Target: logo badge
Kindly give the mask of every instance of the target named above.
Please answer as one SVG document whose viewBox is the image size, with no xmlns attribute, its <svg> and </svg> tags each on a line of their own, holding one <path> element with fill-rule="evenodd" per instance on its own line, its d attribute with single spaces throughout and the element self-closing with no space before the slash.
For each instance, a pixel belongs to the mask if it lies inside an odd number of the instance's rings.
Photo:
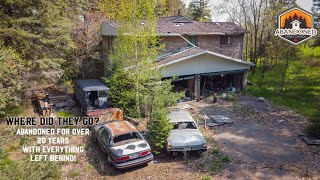
<svg viewBox="0 0 320 180">
<path fill-rule="evenodd" d="M 278 16 L 278 27 L 275 31 L 275 36 L 277 36 L 282 39 L 294 45 L 297 45 L 310 39 L 316 36 L 317 35 L 317 31 L 314 27 L 313 17 L 312 14 L 300 8 L 296 7 L 289 9 L 282 13 Z"/>
</svg>

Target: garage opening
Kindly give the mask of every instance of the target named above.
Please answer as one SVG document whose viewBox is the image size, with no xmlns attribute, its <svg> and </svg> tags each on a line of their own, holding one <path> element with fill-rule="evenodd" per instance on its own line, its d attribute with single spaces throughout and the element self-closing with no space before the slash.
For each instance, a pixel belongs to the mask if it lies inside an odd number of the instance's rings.
<svg viewBox="0 0 320 180">
<path fill-rule="evenodd" d="M 174 88 L 173 88 L 175 92 L 179 92 L 184 91 L 185 93 L 185 99 L 183 100 L 202 99 L 212 95 L 216 93 L 222 93 L 226 92 L 233 93 L 237 92 L 243 89 L 243 82 L 244 72 L 225 72 L 223 73 L 221 72 L 219 73 L 203 74 L 178 78 L 173 80 L 172 84 L 173 84 Z"/>
</svg>

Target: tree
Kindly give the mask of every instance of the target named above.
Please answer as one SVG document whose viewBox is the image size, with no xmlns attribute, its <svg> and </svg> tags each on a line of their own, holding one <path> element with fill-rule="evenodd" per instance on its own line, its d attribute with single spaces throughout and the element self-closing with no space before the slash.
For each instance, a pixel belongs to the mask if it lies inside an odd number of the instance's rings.
<svg viewBox="0 0 320 180">
<path fill-rule="evenodd" d="M 211 21 L 210 8 L 208 4 L 209 1 L 207 0 L 192 0 L 189 5 L 188 10 L 188 15 L 193 19 L 196 21 L 206 22 L 207 21 Z"/>
<path fill-rule="evenodd" d="M 25 65 L 21 71 L 22 84 L 25 90 L 35 87 L 41 82 L 56 82 L 64 75 L 64 67 L 62 64 L 71 59 L 72 52 L 74 48 L 74 44 L 71 35 L 71 29 L 72 25 L 70 21 L 69 17 L 74 16 L 75 9 L 73 2 L 57 0 L 59 1 L 40 0 L 28 1 L 4 0 L 0 2 L 0 16 L 2 19 L 0 23 L 0 36 L 3 41 L 3 46 L 9 47 L 19 55 Z"/>
<path fill-rule="evenodd" d="M 157 16 L 173 16 L 182 15 L 186 15 L 187 9 L 186 10 L 186 5 L 180 0 L 160 0 L 156 1 L 156 8 L 155 12 Z"/>
<path fill-rule="evenodd" d="M 268 43 L 271 43 L 267 46 L 266 51 L 266 58 L 271 60 L 272 64 L 272 69 L 275 74 L 276 75 L 280 74 L 279 82 L 274 82 L 277 83 L 279 88 L 279 92 L 282 92 L 284 89 L 286 78 L 287 71 L 289 67 L 290 64 L 294 61 L 299 59 L 299 49 L 295 46 L 288 43 L 284 41 L 279 39 L 274 38 Z"/>
<path fill-rule="evenodd" d="M 162 74 L 161 69 L 157 68 L 156 62 L 159 52 L 162 47 L 159 43 L 159 38 L 156 29 L 156 24 L 157 18 L 154 11 L 155 7 L 154 1 L 144 0 L 134 0 L 136 1 L 126 0 L 117 1 L 111 0 L 104 0 L 101 4 L 102 11 L 106 13 L 108 18 L 113 19 L 118 31 L 118 36 L 114 39 L 113 49 L 110 53 L 111 67 L 110 65 L 111 77 L 106 77 L 109 88 L 112 101 L 118 108 L 123 108 L 128 115 L 135 117 L 149 117 L 148 126 L 151 133 L 154 144 L 158 149 L 162 148 L 165 144 L 163 140 L 168 137 L 169 122 L 166 116 L 167 108 L 173 104 L 168 102 L 167 98 L 170 98 L 170 102 L 176 102 L 180 97 L 171 91 L 170 81 L 164 86 L 161 82 Z"/>
<path fill-rule="evenodd" d="M 100 27 L 103 21 L 106 20 L 104 15 L 99 12 L 97 10 L 93 12 L 84 12 L 81 16 L 82 20 L 78 22 L 72 32 L 73 38 L 75 42 L 76 46 L 74 57 L 75 58 L 74 65 L 76 68 L 69 73 L 74 73 L 74 76 L 79 76 L 83 78 L 90 78 L 95 77 L 93 78 L 101 77 L 103 71 L 102 67 L 102 60 L 98 52 L 99 43 L 101 42 Z M 69 77 L 71 76 L 66 76 Z"/>
<path fill-rule="evenodd" d="M 18 54 L 10 47 L 6 47 L 4 46 L 2 41 L 0 41 L 0 116 L 9 115 L 8 112 L 9 108 L 11 108 L 18 105 L 21 99 L 22 81 L 22 77 L 23 69 L 25 66 L 24 62 L 22 60 Z"/>
</svg>

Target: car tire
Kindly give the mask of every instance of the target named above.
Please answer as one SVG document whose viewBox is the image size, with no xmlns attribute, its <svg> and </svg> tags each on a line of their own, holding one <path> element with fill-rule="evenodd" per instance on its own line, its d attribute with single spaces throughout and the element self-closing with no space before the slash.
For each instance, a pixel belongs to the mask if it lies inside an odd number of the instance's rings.
<svg viewBox="0 0 320 180">
<path fill-rule="evenodd" d="M 107 160 L 109 165 L 113 168 L 114 168 L 114 166 L 112 162 L 111 161 L 110 157 L 108 156 L 107 155 Z"/>
</svg>

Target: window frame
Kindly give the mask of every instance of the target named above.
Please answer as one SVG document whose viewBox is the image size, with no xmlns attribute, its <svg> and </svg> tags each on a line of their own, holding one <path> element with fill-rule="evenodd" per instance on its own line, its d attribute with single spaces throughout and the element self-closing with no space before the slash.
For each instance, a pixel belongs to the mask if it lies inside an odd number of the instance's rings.
<svg viewBox="0 0 320 180">
<path fill-rule="evenodd" d="M 196 46 L 198 46 L 198 36 L 196 35 L 188 35 L 187 38 L 187 40 L 191 43 Z M 195 41 L 195 43 L 192 42 Z"/>
<path fill-rule="evenodd" d="M 220 45 L 226 45 L 224 46 L 232 45 L 232 36 L 230 35 L 221 35 L 220 38 Z"/>
</svg>

